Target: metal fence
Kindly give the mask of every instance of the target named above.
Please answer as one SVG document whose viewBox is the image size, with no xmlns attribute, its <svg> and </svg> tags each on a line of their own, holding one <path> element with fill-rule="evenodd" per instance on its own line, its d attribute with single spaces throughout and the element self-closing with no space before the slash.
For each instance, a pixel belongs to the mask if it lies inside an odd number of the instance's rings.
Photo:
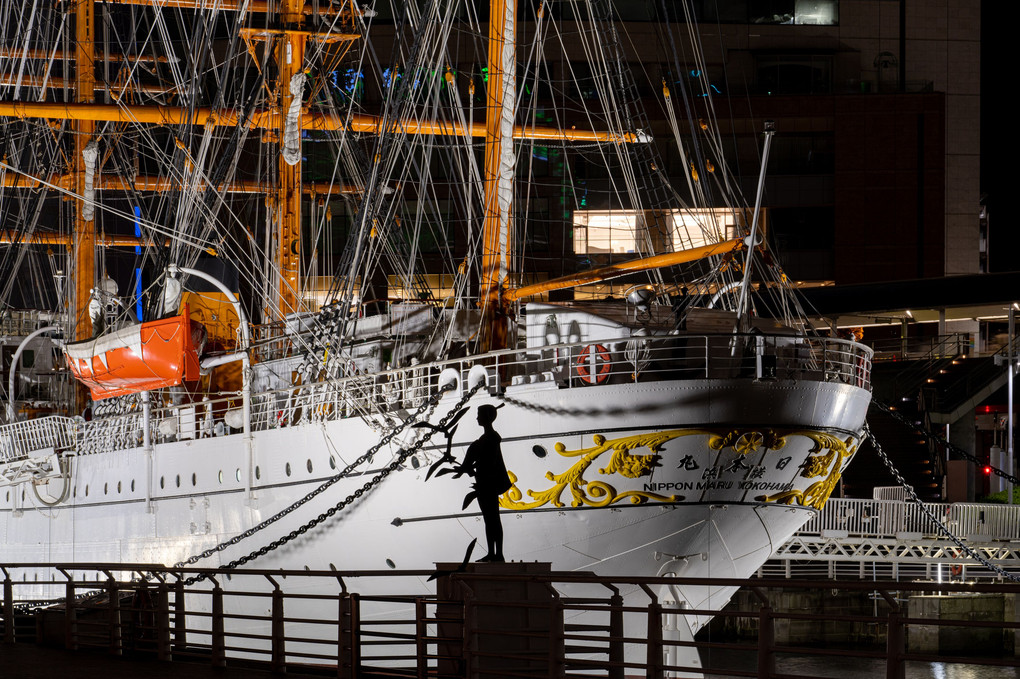
<svg viewBox="0 0 1020 679">
<path fill-rule="evenodd" d="M 970 333 L 950 333 L 945 335 L 929 336 L 911 336 L 899 338 L 885 338 L 868 342 L 874 351 L 875 361 L 915 361 L 919 360 L 928 361 L 964 356 L 973 354 Z"/>
<path fill-rule="evenodd" d="M 777 666 L 788 656 L 866 659 L 878 664 L 874 675 L 902 679 L 906 661 L 964 663 L 973 666 L 1019 667 L 1018 658 L 1004 652 L 965 657 L 925 647 L 925 639 L 942 629 L 986 633 L 1010 650 L 1020 623 L 947 611 L 933 616 L 909 603 L 913 596 L 1017 596 L 1019 585 L 651 578 L 603 578 L 588 574 L 541 572 L 536 563 L 470 567 L 442 573 L 432 594 L 419 588 L 425 572 L 399 571 L 367 573 L 324 571 L 170 569 L 161 566 L 117 564 L 0 564 L 4 576 L 2 617 L 4 642 L 45 641 L 70 649 L 97 648 L 115 656 L 129 651 L 161 660 L 200 659 L 217 666 L 256 660 L 276 672 L 315 664 L 326 673 L 345 679 L 383 670 L 391 677 L 604 677 L 616 679 L 635 674 L 658 679 L 688 670 L 714 676 L 778 677 Z M 846 649 L 809 645 L 783 633 L 794 625 L 819 628 L 834 622 L 868 626 L 883 642 L 876 646 Z M 691 615 L 752 619 L 755 638 L 726 643 L 676 632 Z M 779 591 L 847 592 L 874 598 L 870 611 L 817 612 L 786 604 Z M 668 593 L 685 588 L 746 588 L 753 596 L 724 609 L 683 609 L 668 599 Z M 18 606 L 18 590 L 39 587 L 38 576 L 64 595 L 59 605 Z M 750 659 L 742 666 L 712 664 L 738 654 Z M 23 624 L 27 616 L 35 616 L 35 625 Z"/>
</svg>

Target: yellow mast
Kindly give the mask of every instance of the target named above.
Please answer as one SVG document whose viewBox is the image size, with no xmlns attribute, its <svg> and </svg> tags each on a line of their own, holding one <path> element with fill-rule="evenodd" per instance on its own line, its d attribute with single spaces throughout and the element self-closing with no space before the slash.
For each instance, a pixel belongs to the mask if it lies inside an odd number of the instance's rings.
<svg viewBox="0 0 1020 679">
<path fill-rule="evenodd" d="M 74 238 L 70 235 L 50 232 L 44 233 L 37 231 L 30 235 L 15 233 L 5 230 L 0 230 L 0 244 L 55 245 L 70 247 L 74 246 Z M 114 235 L 104 234 L 98 237 L 93 236 L 93 247 L 113 248 L 119 247 L 153 246 L 157 241 L 147 238 L 129 235 Z M 171 239 L 164 239 L 161 244 L 169 245 Z M 215 255 L 215 250 L 210 253 Z"/>
<path fill-rule="evenodd" d="M 199 125 L 212 124 L 231 127 L 241 124 L 238 112 L 232 109 L 215 109 L 208 107 L 187 108 L 161 105 L 103 104 L 76 104 L 53 102 L 0 102 L 0 117 L 36 118 L 58 120 L 83 120 L 172 125 L 188 124 Z M 375 134 L 398 131 L 410 135 L 437 135 L 487 137 L 488 131 L 486 124 L 477 123 L 466 126 L 454 122 L 409 119 L 396 121 L 386 128 L 381 117 L 367 114 L 353 114 L 346 126 L 340 118 L 331 115 L 306 111 L 301 117 L 301 129 L 306 130 L 333 131 L 346 129 L 353 132 Z M 604 142 L 633 143 L 645 141 L 635 134 L 535 126 L 513 126 L 512 133 L 513 139 L 556 140 L 579 142 Z M 248 119 L 254 128 L 276 129 L 279 124 L 279 110 L 255 110 Z"/>
<path fill-rule="evenodd" d="M 509 264 L 508 256 L 511 249 L 510 207 L 513 176 L 512 150 L 513 137 L 507 134 L 513 125 L 515 74 L 514 65 L 516 0 L 493 0 L 490 5 L 488 56 L 488 80 L 486 90 L 486 128 L 484 158 L 484 208 L 479 303 L 483 311 L 481 350 L 486 351 L 506 348 L 508 332 L 503 295 Z"/>
<path fill-rule="evenodd" d="M 739 238 L 690 249 L 651 256 L 605 266 L 514 289 L 508 290 L 504 296 L 507 302 L 532 296 L 553 290 L 564 289 L 601 281 L 629 273 L 672 266 L 726 253 L 741 249 L 744 245 L 744 240 Z"/>
<path fill-rule="evenodd" d="M 95 191 L 125 191 L 131 188 L 139 192 L 163 192 L 180 189 L 180 181 L 161 176 L 139 175 L 130 180 L 121 176 L 101 175 L 95 177 Z M 8 172 L 0 180 L 0 188 L 37 189 L 46 184 L 65 190 L 74 191 L 76 178 L 72 175 L 52 175 L 45 181 L 29 175 Z M 307 182 L 302 184 L 301 189 L 304 194 L 315 195 L 329 195 L 358 194 L 363 192 L 363 188 L 353 185 L 316 182 Z M 240 193 L 265 194 L 267 189 L 264 183 L 252 180 L 235 180 L 229 183 L 218 186 L 217 189 L 228 193 Z M 196 186 L 197 190 L 205 190 L 205 182 L 198 182 Z"/>
<path fill-rule="evenodd" d="M 486 123 L 467 126 L 446 121 L 398 120 L 385 129 L 379 116 L 353 115 L 346 123 L 331 115 L 303 112 L 300 123 L 301 130 L 343 130 L 377 134 L 396 129 L 406 134 L 485 136 L 485 208 L 480 299 L 491 328 L 482 335 L 487 349 L 506 346 L 505 308 L 511 297 L 505 294 L 510 242 L 509 186 L 512 181 L 512 140 L 516 138 L 625 143 L 643 142 L 634 134 L 513 125 L 514 35 L 516 0 L 495 0 L 490 16 Z M 178 125 L 182 124 L 234 126 L 240 123 L 238 113 L 230 109 L 188 109 L 174 106 L 95 103 L 94 0 L 75 0 L 76 26 L 74 102 L 0 102 L 0 115 L 72 121 L 75 137 L 75 157 L 70 177 L 52 177 L 50 182 L 77 193 L 73 247 L 75 265 L 74 292 L 74 337 L 82 340 L 90 334 L 89 326 L 82 322 L 95 276 L 95 248 L 137 244 L 142 240 L 129 237 L 97 241 L 94 222 L 84 220 L 85 166 L 82 152 L 93 137 L 97 121 Z M 302 69 L 306 42 L 309 38 L 333 42 L 351 42 L 359 36 L 349 32 L 316 36 L 303 29 L 304 16 L 314 9 L 302 0 L 282 0 L 279 28 L 245 30 L 245 39 L 273 41 L 277 64 L 276 100 L 269 108 L 254 112 L 248 119 L 253 126 L 275 131 L 282 144 L 286 112 L 293 101 L 289 80 Z M 303 186 L 300 163 L 290 165 L 280 158 L 278 169 L 278 186 L 273 199 L 276 225 L 277 307 L 281 315 L 300 309 L 301 193 L 332 193 L 353 191 L 348 187 Z M 139 190 L 166 191 L 171 185 L 161 178 L 138 177 L 133 186 Z M 121 188 L 117 178 L 103 177 L 97 170 L 94 190 Z M 20 188 L 38 185 L 33 181 L 8 174 L 3 185 Z M 252 182 L 230 184 L 225 190 L 247 192 L 263 188 Z M 272 12 L 271 2 L 247 2 L 248 12 Z M 200 0 L 169 0 L 168 7 L 202 7 Z M 97 0 L 118 4 L 148 4 L 150 0 Z M 64 239 L 40 237 L 31 242 L 64 244 Z M 220 4 L 220 10 L 240 9 L 241 2 Z M 325 13 L 354 10 L 330 8 Z M 9 241 L 13 235 L 5 234 L 0 240 Z M 29 58 L 42 58 L 42 52 Z"/>
<path fill-rule="evenodd" d="M 83 200 L 76 200 L 75 205 L 75 221 L 73 255 L 74 265 L 73 283 L 74 307 L 70 316 L 75 340 L 87 339 L 93 330 L 83 317 L 88 306 L 95 277 L 95 223 L 85 220 Z M 75 37 L 76 41 L 75 56 L 75 102 L 87 105 L 94 103 L 94 9 L 93 0 L 77 0 L 75 6 L 76 22 Z M 83 152 L 93 136 L 95 124 L 90 120 L 77 120 L 72 125 L 74 132 L 74 172 L 76 193 L 80 196 L 85 196 L 85 163 Z"/>
<path fill-rule="evenodd" d="M 301 162 L 288 163 L 282 152 L 284 142 L 285 120 L 294 98 L 290 85 L 293 77 L 302 71 L 305 51 L 305 34 L 297 30 L 303 20 L 302 10 L 304 3 L 300 0 L 283 0 L 280 19 L 285 32 L 277 39 L 276 54 L 278 70 L 277 90 L 279 107 L 277 133 L 281 152 L 278 159 L 278 187 L 275 199 L 276 219 L 278 223 L 276 257 L 277 273 L 277 311 L 281 317 L 302 310 L 300 278 L 301 250 Z"/>
</svg>

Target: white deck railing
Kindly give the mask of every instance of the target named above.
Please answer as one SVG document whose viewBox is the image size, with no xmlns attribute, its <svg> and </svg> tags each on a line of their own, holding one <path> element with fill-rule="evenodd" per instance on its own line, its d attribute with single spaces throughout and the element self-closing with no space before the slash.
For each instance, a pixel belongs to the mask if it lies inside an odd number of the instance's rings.
<svg viewBox="0 0 1020 679">
<path fill-rule="evenodd" d="M 251 429 L 256 431 L 358 416 L 398 418 L 417 407 L 438 390 L 442 375 L 454 371 L 465 387 L 472 367 L 485 366 L 493 389 L 498 379 L 507 387 L 541 382 L 552 383 L 562 389 L 586 388 L 592 385 L 681 380 L 748 378 L 764 380 L 794 380 L 844 383 L 870 390 L 871 349 L 855 343 L 839 339 L 751 334 L 726 335 L 635 336 L 505 351 L 367 374 L 353 374 L 326 381 L 252 394 Z M 149 433 L 154 443 L 213 436 L 216 432 L 234 433 L 222 423 L 225 411 L 242 407 L 239 395 L 159 408 L 159 392 L 154 392 Z M 128 413 L 98 417 L 79 426 L 76 451 L 80 455 L 141 446 L 144 419 L 137 403 Z M 0 437 L 6 430 L 9 442 L 34 434 L 29 422 L 0 426 Z"/>
<path fill-rule="evenodd" d="M 801 529 L 797 534 L 833 537 L 901 538 L 914 536 L 928 538 L 944 537 L 915 503 L 890 500 L 842 499 L 829 499 L 822 511 Z M 924 503 L 925 507 L 939 518 L 954 535 L 973 540 L 1020 540 L 1020 505 L 979 504 L 969 503 Z"/>
<path fill-rule="evenodd" d="M 22 459 L 34 452 L 50 450 L 57 452 L 73 447 L 78 424 L 74 418 L 59 416 L 49 416 L 0 426 L 0 464 Z"/>
</svg>

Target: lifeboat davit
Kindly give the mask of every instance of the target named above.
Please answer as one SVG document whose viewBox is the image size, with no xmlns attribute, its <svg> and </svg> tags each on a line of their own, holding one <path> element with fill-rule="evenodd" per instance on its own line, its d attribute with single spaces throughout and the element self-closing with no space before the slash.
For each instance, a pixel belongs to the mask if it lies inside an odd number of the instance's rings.
<svg viewBox="0 0 1020 679">
<path fill-rule="evenodd" d="M 180 315 L 137 324 L 94 339 L 67 344 L 64 350 L 71 373 L 90 389 L 93 400 L 97 400 L 177 385 L 186 380 L 190 381 L 199 379 L 200 369 L 198 356 L 205 332 L 202 324 L 190 320 L 188 306 L 184 305 Z"/>
</svg>

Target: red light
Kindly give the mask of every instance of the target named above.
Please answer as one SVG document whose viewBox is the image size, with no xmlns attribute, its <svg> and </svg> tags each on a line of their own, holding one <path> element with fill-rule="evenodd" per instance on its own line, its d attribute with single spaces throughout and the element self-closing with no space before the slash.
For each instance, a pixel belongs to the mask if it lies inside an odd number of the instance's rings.
<svg viewBox="0 0 1020 679">
<path fill-rule="evenodd" d="M 984 465 L 983 470 L 984 474 L 987 476 L 991 475 L 992 471 L 992 467 L 988 465 Z"/>
</svg>

